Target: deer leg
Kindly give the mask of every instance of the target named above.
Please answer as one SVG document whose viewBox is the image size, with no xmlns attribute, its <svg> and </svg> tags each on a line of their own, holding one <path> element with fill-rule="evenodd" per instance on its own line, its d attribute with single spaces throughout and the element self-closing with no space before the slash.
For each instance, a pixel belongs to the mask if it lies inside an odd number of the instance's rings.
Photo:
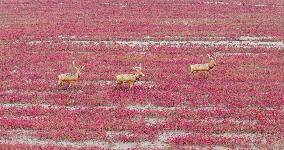
<svg viewBox="0 0 284 150">
<path fill-rule="evenodd" d="M 133 87 L 134 83 L 135 82 L 130 82 L 129 85 L 130 85 L 130 89 Z"/>
<path fill-rule="evenodd" d="M 189 74 L 190 77 L 192 75 L 196 72 L 193 70 L 191 70 Z"/>
<path fill-rule="evenodd" d="M 58 80 L 58 86 L 62 86 L 63 82 L 60 80 Z"/>
<path fill-rule="evenodd" d="M 115 89 L 120 88 L 121 88 L 121 86 L 122 82 L 118 81 L 116 81 L 116 84 Z"/>
<path fill-rule="evenodd" d="M 121 87 L 122 83 L 122 82 L 117 81 L 116 83 L 116 87 Z"/>
<path fill-rule="evenodd" d="M 72 84 L 70 81 L 69 84 L 68 88 L 70 88 Z"/>
</svg>

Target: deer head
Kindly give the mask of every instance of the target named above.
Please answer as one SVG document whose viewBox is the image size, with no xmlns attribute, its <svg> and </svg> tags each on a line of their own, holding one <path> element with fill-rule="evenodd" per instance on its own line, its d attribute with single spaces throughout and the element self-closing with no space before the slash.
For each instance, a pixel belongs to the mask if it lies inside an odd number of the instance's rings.
<svg viewBox="0 0 284 150">
<path fill-rule="evenodd" d="M 216 66 L 216 64 L 215 60 L 211 55 L 207 54 L 207 57 L 208 55 L 210 62 L 209 60 L 209 64 L 210 68 L 214 68 L 212 67 Z"/>
<path fill-rule="evenodd" d="M 77 74 L 79 75 L 81 71 L 85 66 L 86 65 L 84 65 L 80 67 L 75 66 L 75 61 L 72 62 L 74 68 L 75 68 Z"/>
<path fill-rule="evenodd" d="M 142 71 L 142 69 L 141 64 L 138 66 L 132 68 L 137 72 L 135 74 L 139 76 L 137 77 L 141 77 L 145 76 Z"/>
</svg>

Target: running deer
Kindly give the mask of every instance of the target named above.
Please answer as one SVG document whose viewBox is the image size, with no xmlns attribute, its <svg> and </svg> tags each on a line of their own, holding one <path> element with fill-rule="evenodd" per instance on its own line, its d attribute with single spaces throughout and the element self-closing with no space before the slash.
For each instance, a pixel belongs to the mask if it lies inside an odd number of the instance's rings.
<svg viewBox="0 0 284 150">
<path fill-rule="evenodd" d="M 133 68 L 135 71 L 135 73 L 133 74 L 122 74 L 116 75 L 116 80 L 118 85 L 120 85 L 124 83 L 129 84 L 130 88 L 132 88 L 135 82 L 139 80 L 141 77 L 145 76 L 142 72 L 142 68 L 140 63 L 140 66 L 133 67 Z"/>
<path fill-rule="evenodd" d="M 215 65 L 216 67 L 216 63 L 213 57 L 212 57 L 208 54 L 207 54 L 209 58 L 209 62 L 204 64 L 194 64 L 190 66 L 190 71 L 189 75 L 194 74 L 196 72 L 203 72 L 201 71 L 209 72 L 209 70 L 211 70 Z"/>
<path fill-rule="evenodd" d="M 78 83 L 80 76 L 81 70 L 83 69 L 85 65 L 81 67 L 77 67 L 76 68 L 75 63 L 74 61 L 72 62 L 74 69 L 75 67 L 76 72 L 74 73 L 67 73 L 58 75 L 58 86 L 62 86 L 65 82 L 69 84 L 68 89 L 72 84 L 76 84 L 77 81 Z"/>
</svg>

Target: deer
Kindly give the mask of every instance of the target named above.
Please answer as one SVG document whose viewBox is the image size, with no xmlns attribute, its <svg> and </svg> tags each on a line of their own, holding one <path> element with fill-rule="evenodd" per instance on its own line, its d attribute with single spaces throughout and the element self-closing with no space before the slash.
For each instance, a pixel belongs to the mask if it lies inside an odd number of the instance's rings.
<svg viewBox="0 0 284 150">
<path fill-rule="evenodd" d="M 136 81 L 138 81 L 141 77 L 145 76 L 142 72 L 142 68 L 140 63 L 140 66 L 133 67 L 133 68 L 135 71 L 135 73 L 133 74 L 122 74 L 116 75 L 116 82 L 119 86 L 120 85 L 124 83 L 129 84 L 130 88 L 131 89 Z"/>
<path fill-rule="evenodd" d="M 193 74 L 196 72 L 203 72 L 201 71 L 209 72 L 209 70 L 211 70 L 215 65 L 216 67 L 216 63 L 215 60 L 211 55 L 207 54 L 207 55 L 209 58 L 209 62 L 204 64 L 194 64 L 190 66 L 190 68 L 189 77 L 192 73 Z"/>
<path fill-rule="evenodd" d="M 76 72 L 74 73 L 67 73 L 58 75 L 58 86 L 62 86 L 64 83 L 68 83 L 69 84 L 68 89 L 73 83 L 75 86 L 76 82 L 80 81 L 79 80 L 81 71 L 85 66 L 85 65 L 80 67 L 76 67 L 75 64 L 74 60 L 72 63 L 74 68 L 75 68 Z"/>
</svg>

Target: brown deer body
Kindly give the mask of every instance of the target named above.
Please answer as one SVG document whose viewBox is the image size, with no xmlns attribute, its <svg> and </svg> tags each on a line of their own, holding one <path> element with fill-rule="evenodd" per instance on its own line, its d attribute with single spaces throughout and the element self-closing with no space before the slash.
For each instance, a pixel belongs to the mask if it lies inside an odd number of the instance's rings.
<svg viewBox="0 0 284 150">
<path fill-rule="evenodd" d="M 140 66 L 134 67 L 133 68 L 136 72 L 133 74 L 122 74 L 116 75 L 116 80 L 118 85 L 120 85 L 124 83 L 129 84 L 130 88 L 132 88 L 135 82 L 139 80 L 142 76 L 145 76 L 142 72 L 141 64 Z"/>
<path fill-rule="evenodd" d="M 74 63 L 74 60 L 73 62 L 73 67 L 75 68 L 76 72 L 74 73 L 67 73 L 58 75 L 58 86 L 62 86 L 64 83 L 68 83 L 69 84 L 68 88 L 73 84 L 77 84 L 75 83 L 79 81 L 81 71 L 84 67 L 85 66 L 80 67 L 76 67 Z"/>
<path fill-rule="evenodd" d="M 209 70 L 211 70 L 215 65 L 216 67 L 216 63 L 214 59 L 208 54 L 207 54 L 209 58 L 210 59 L 208 63 L 202 64 L 194 64 L 190 66 L 190 70 L 189 75 L 194 74 L 196 72 L 203 72 L 201 71 L 209 72 Z"/>
</svg>

